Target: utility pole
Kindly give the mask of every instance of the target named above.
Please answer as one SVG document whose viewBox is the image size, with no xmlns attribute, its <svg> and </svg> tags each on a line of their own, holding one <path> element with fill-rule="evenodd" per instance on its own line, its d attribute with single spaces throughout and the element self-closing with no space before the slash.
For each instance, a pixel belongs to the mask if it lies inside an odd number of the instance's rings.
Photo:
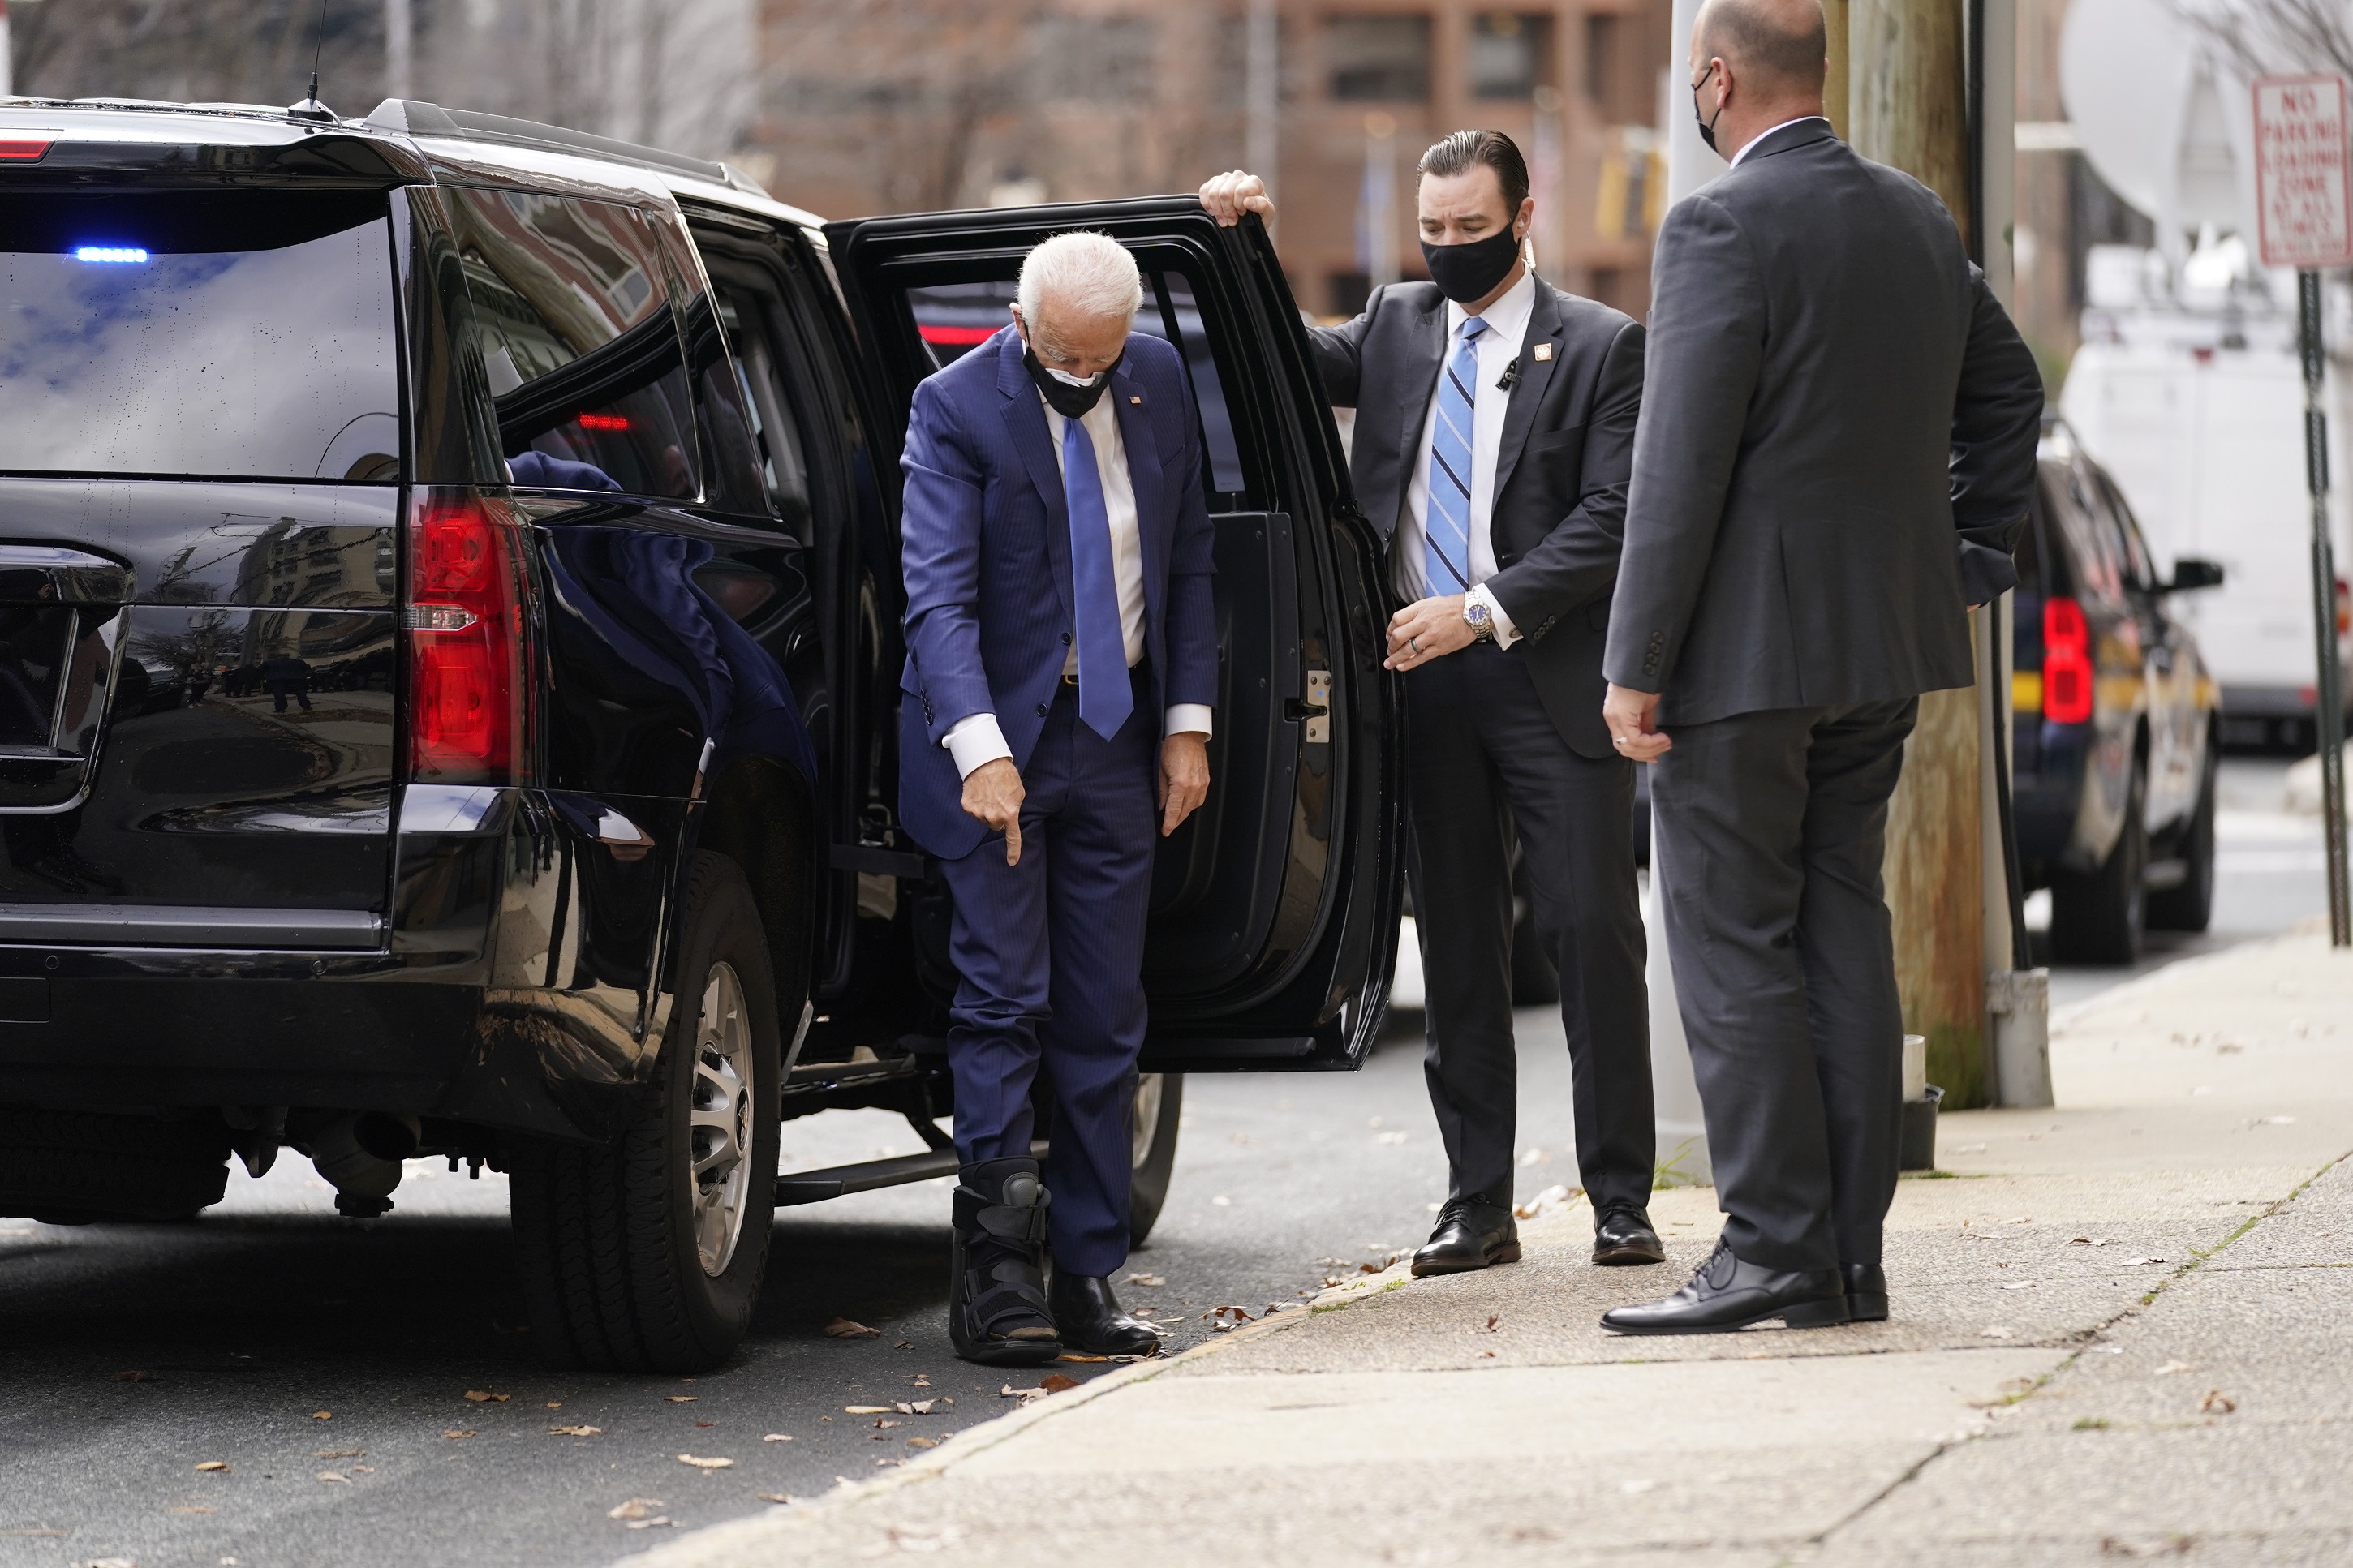
<svg viewBox="0 0 2353 1568">
<path fill-rule="evenodd" d="M 0 98 L 14 94 L 13 78 L 12 44 L 6 0 L 0 0 Z"/>
<path fill-rule="evenodd" d="M 385 0 L 385 97 L 403 100 L 416 97 L 413 78 L 413 26 L 411 0 Z"/>
<path fill-rule="evenodd" d="M 1948 1108 L 1988 1105 L 1995 1089 L 1988 1044 L 1984 755 L 1979 692 L 1973 689 L 1924 694 L 1889 816 L 1884 868 L 1905 1027 L 1927 1038 L 1929 1080 L 1945 1088 Z M 1965 236 L 1974 222 L 1966 0 L 1845 0 L 1841 27 L 1846 83 L 1845 132 L 1859 153 L 1911 174 L 1937 193 Z"/>
<path fill-rule="evenodd" d="M 1245 21 L 1245 167 L 1261 177 L 1271 195 L 1278 194 L 1279 121 L 1279 31 L 1275 0 L 1250 0 Z"/>
</svg>

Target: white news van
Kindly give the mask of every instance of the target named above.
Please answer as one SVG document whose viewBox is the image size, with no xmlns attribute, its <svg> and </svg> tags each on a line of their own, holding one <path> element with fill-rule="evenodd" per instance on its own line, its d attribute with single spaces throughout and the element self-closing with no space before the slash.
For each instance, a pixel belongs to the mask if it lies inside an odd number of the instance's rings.
<svg viewBox="0 0 2353 1568">
<path fill-rule="evenodd" d="M 2297 356 L 2294 277 L 2250 268 L 2237 239 L 2210 240 L 2182 266 L 2180 285 L 2170 287 L 2162 258 L 2130 247 L 2097 247 L 2090 253 L 2083 339 L 2064 383 L 2060 409 L 2084 446 L 2115 478 L 2164 567 L 2181 555 L 2215 560 L 2226 572 L 2221 589 L 2181 597 L 2176 611 L 2191 630 L 2221 690 L 2224 743 L 2310 744 L 2316 677 L 2301 369 Z M 2353 566 L 2347 490 L 2352 375 L 2344 361 L 2332 363 L 2327 392 L 2339 638 L 2347 633 L 2347 577 Z M 2348 342 L 2348 309 L 2341 289 L 2331 289 L 2328 342 Z"/>
</svg>

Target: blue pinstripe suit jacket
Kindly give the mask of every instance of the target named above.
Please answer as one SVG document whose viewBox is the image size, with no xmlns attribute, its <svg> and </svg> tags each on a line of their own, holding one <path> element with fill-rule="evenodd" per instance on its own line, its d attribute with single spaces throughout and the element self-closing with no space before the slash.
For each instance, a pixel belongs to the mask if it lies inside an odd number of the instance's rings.
<svg viewBox="0 0 2353 1568">
<path fill-rule="evenodd" d="M 1074 624 L 1068 512 L 1059 463 L 1039 394 L 1022 364 L 1023 342 L 1011 326 L 917 387 L 903 457 L 902 560 L 907 603 L 900 740 L 901 822 L 931 855 L 957 859 L 978 845 L 986 827 L 961 809 L 961 778 L 942 742 L 955 723 L 982 710 L 995 713 L 1018 766 L 1026 769 L 1060 679 Z M 1219 656 L 1212 603 L 1213 529 L 1202 497 L 1199 422 L 1176 349 L 1160 338 L 1134 334 L 1105 393 L 1115 404 L 1136 509 L 1144 575 L 1154 724 L 1176 703 L 1215 703 Z"/>
</svg>

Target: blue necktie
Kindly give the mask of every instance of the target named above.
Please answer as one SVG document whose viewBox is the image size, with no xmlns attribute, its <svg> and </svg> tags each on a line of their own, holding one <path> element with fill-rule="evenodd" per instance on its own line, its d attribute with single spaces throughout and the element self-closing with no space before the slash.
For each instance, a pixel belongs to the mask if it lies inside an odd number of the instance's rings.
<svg viewBox="0 0 2353 1568">
<path fill-rule="evenodd" d="M 1432 596 L 1465 592 L 1470 585 L 1469 536 L 1477 360 L 1476 342 L 1487 326 L 1482 318 L 1470 317 L 1461 325 L 1460 345 L 1446 366 L 1437 391 L 1438 416 L 1433 426 L 1428 503 L 1425 517 L 1427 592 Z"/>
<path fill-rule="evenodd" d="M 1084 722 L 1104 739 L 1113 738 L 1132 712 L 1134 700 L 1125 653 L 1124 637 L 1109 521 L 1093 442 L 1080 419 L 1065 419 L 1062 439 L 1063 476 L 1070 522 L 1080 714 Z"/>
</svg>

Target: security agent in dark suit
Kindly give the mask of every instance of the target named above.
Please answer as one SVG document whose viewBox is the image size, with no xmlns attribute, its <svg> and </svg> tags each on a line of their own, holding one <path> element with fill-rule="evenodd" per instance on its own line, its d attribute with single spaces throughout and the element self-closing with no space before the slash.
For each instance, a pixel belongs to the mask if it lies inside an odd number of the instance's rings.
<svg viewBox="0 0 2353 1568">
<path fill-rule="evenodd" d="M 1671 209 L 1655 248 L 1646 392 L 1607 655 L 1607 720 L 1622 752 L 1650 762 L 1668 938 L 1725 1224 L 1715 1256 L 1672 1297 L 1606 1313 L 1604 1326 L 1627 1333 L 1719 1332 L 1776 1317 L 1794 1328 L 1887 1316 L 1880 1239 L 1897 1177 L 1902 1028 L 1881 872 L 1887 809 L 1922 692 L 1974 683 L 1967 610 L 2016 584 L 2010 548 L 2028 507 L 2043 393 L 2035 362 L 1980 277 L 1941 202 L 1915 179 L 1857 156 L 1823 119 L 1824 26 L 1818 0 L 1708 0 L 1694 26 L 1690 77 L 1702 125 L 1732 170 Z"/>
<path fill-rule="evenodd" d="M 1391 620 L 1387 664 L 1405 676 L 1411 834 L 1409 867 L 1427 984 L 1426 1078 L 1450 1161 L 1450 1194 L 1431 1239 L 1414 1258 L 1416 1275 L 1471 1270 L 1520 1257 L 1512 1207 L 1517 1085 L 1510 984 L 1513 833 L 1530 868 L 1535 931 L 1560 975 L 1562 1018 L 1571 1057 L 1579 1176 L 1596 1211 L 1595 1262 L 1640 1265 L 1664 1258 L 1647 1215 L 1655 1144 L 1642 934 L 1631 836 L 1634 774 L 1600 722 L 1601 668 L 1642 375 L 1643 329 L 1623 314 L 1537 279 L 1521 255 L 1535 208 L 1519 150 L 1499 132 L 1457 131 L 1419 161 L 1419 218 L 1432 282 L 1385 286 L 1353 322 L 1312 333 L 1319 367 L 1333 404 L 1356 409 L 1351 471 L 1358 502 L 1388 541 L 1392 579 L 1404 606 Z M 1259 180 L 1237 171 L 1205 184 L 1202 199 L 1224 222 L 1273 211 Z"/>
</svg>

